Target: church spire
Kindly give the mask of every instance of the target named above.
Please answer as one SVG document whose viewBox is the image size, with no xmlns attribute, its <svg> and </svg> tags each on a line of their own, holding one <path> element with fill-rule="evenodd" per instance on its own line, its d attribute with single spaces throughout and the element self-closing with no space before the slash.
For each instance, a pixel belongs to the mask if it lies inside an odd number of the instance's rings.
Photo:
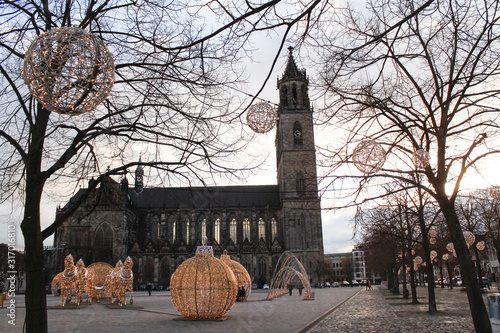
<svg viewBox="0 0 500 333">
<path fill-rule="evenodd" d="M 296 64 L 293 56 L 293 52 L 294 48 L 291 46 L 288 48 L 289 52 L 288 61 L 282 79 L 278 81 L 284 81 L 292 79 L 300 79 L 305 80 L 306 78 L 306 73 L 305 69 L 299 70 Z"/>
</svg>

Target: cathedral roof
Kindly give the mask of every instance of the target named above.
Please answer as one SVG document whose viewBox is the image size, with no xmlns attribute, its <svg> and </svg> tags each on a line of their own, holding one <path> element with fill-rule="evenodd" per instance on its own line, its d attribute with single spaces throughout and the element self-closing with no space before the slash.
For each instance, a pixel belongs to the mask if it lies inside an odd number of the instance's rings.
<svg viewBox="0 0 500 333">
<path fill-rule="evenodd" d="M 255 186 L 228 186 L 206 187 L 188 187 L 166 188 L 144 188 L 143 192 L 138 194 L 133 189 L 129 189 L 129 195 L 132 202 L 137 208 L 147 208 L 182 209 L 205 209 L 236 208 L 241 208 L 264 207 L 268 205 L 271 207 L 278 207 L 280 204 L 279 189 L 277 185 L 257 185 Z"/>
</svg>

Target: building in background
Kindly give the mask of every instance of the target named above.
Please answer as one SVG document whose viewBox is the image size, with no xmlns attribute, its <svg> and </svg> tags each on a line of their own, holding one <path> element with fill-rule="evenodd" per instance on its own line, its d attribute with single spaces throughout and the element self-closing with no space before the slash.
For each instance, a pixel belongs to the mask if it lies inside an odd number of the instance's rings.
<svg viewBox="0 0 500 333">
<path fill-rule="evenodd" d="M 305 70 L 298 70 L 291 49 L 284 75 L 276 82 L 280 97 L 276 135 L 277 167 L 277 185 L 148 188 L 144 183 L 142 166 L 135 170 L 134 185 L 130 187 L 127 176 L 118 181 L 109 176 L 83 206 L 55 232 L 54 250 L 50 256 L 54 275 L 62 270 L 59 264 L 66 255 L 72 254 L 76 261 L 81 257 L 87 265 L 96 262 L 106 262 L 112 265 L 128 256 L 132 257 L 134 264 L 134 279 L 138 285 L 149 282 L 165 286 L 169 285 L 171 275 L 183 261 L 194 255 L 195 247 L 201 244 L 203 236 L 207 236 L 209 245 L 213 245 L 215 254 L 220 255 L 224 249 L 247 269 L 254 283 L 261 285 L 271 282 L 274 267 L 283 251 L 291 251 L 301 261 L 313 283 L 319 281 L 319 268 L 323 260 L 323 244 L 320 201 L 318 193 L 313 122 L 313 114 L 308 95 L 308 80 Z M 67 208 L 58 208 L 57 214 L 62 214 Z M 81 196 L 82 191 L 76 193 L 73 200 Z"/>
</svg>

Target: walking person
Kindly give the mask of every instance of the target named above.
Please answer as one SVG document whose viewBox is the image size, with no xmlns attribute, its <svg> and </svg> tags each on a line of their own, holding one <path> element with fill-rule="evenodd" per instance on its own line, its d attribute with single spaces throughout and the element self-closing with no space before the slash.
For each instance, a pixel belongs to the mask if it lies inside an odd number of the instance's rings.
<svg viewBox="0 0 500 333">
<path fill-rule="evenodd" d="M 148 292 L 149 296 L 151 296 L 152 286 L 152 284 L 151 283 L 147 283 L 146 288 L 146 289 Z"/>
<path fill-rule="evenodd" d="M 290 282 L 288 285 L 289 295 L 292 296 L 293 286 Z"/>
</svg>

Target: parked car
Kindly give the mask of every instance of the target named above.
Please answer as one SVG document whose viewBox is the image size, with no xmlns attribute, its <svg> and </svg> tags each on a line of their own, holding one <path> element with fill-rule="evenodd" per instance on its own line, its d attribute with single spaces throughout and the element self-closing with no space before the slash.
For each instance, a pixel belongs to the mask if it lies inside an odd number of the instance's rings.
<svg viewBox="0 0 500 333">
<path fill-rule="evenodd" d="M 342 281 L 342 286 L 348 286 L 351 284 L 347 281 Z"/>
<path fill-rule="evenodd" d="M 359 282 L 356 280 L 352 280 L 352 285 L 355 286 L 359 286 Z"/>
<path fill-rule="evenodd" d="M 337 282 L 333 282 L 332 285 L 332 287 L 340 287 L 340 284 Z"/>
<path fill-rule="evenodd" d="M 251 286 L 252 289 L 257 289 L 257 287 L 258 287 L 256 283 L 253 283 Z"/>
<path fill-rule="evenodd" d="M 456 277 L 454 278 L 453 279 L 453 285 L 459 287 L 463 286 L 463 282 L 461 277 Z"/>
<path fill-rule="evenodd" d="M 491 288 L 491 284 L 488 278 L 484 277 L 482 279 L 483 287 L 486 288 L 490 289 Z"/>
<path fill-rule="evenodd" d="M 332 285 L 328 282 L 325 282 L 325 287 L 326 287 L 330 288 L 331 286 Z"/>
<path fill-rule="evenodd" d="M 269 289 L 269 285 L 268 284 L 264 284 L 263 287 L 263 289 Z"/>
</svg>

